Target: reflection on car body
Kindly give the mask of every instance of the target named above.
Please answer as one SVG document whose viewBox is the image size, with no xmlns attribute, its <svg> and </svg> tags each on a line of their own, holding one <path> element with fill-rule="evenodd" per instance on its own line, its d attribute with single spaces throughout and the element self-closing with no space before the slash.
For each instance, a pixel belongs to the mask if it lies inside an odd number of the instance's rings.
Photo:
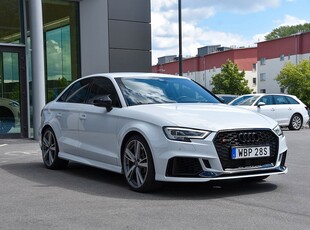
<svg viewBox="0 0 310 230">
<path fill-rule="evenodd" d="M 5 98 L 0 98 L 0 134 L 5 134 L 7 133 L 14 127 L 19 123 L 20 117 L 20 107 L 19 103 L 13 100 Z"/>
<path fill-rule="evenodd" d="M 208 91 L 188 78 L 170 75 L 146 73 L 111 73 L 92 75 L 79 79 L 66 88 L 56 99 L 45 106 L 42 111 L 40 135 L 40 141 L 43 161 L 46 167 L 52 169 L 66 167 L 69 161 L 77 162 L 123 174 L 130 188 L 135 191 L 144 192 L 157 188 L 160 183 L 165 181 L 176 182 L 204 182 L 214 180 L 245 178 L 262 179 L 272 175 L 287 173 L 285 163 L 287 148 L 285 138 L 277 122 L 263 115 L 223 104 Z M 242 154 L 257 151 L 266 151 L 265 155 Z M 234 151 L 239 153 L 234 159 L 233 155 Z"/>
</svg>

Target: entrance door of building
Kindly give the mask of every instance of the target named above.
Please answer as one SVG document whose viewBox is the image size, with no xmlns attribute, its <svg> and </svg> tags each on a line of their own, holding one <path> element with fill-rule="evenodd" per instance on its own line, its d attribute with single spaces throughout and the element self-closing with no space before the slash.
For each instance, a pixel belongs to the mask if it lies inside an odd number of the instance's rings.
<svg viewBox="0 0 310 230">
<path fill-rule="evenodd" d="M 0 46 L 0 138 L 28 137 L 27 95 L 27 83 L 26 68 L 25 51 L 25 47 L 19 46 Z"/>
</svg>

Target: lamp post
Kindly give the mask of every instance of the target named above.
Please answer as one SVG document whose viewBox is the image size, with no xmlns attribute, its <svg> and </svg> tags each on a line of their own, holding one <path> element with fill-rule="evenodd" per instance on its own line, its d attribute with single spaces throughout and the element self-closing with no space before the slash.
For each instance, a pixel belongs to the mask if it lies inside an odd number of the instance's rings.
<svg viewBox="0 0 310 230">
<path fill-rule="evenodd" d="M 181 8 L 182 10 L 181 4 L 181 0 L 178 0 L 178 16 L 179 32 L 179 75 L 181 76 L 183 75 L 182 64 L 182 58 L 183 60 L 182 55 L 182 17 Z"/>
</svg>

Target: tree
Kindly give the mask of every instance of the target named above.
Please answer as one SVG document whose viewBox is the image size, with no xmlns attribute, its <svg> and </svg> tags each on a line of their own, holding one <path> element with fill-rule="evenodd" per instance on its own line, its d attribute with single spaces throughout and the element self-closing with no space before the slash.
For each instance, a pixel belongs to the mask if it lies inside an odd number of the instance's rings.
<svg viewBox="0 0 310 230">
<path fill-rule="evenodd" d="M 265 36 L 266 41 L 267 40 L 270 40 L 284 37 L 292 35 L 297 33 L 302 32 L 310 31 L 310 23 L 304 23 L 306 24 L 302 24 L 291 26 L 282 26 L 273 30 L 273 31 Z"/>
<path fill-rule="evenodd" d="M 252 92 L 248 86 L 248 82 L 245 78 L 245 74 L 244 70 L 241 72 L 239 72 L 238 66 L 231 61 L 232 60 L 227 60 L 227 62 L 221 66 L 221 73 L 217 74 L 215 74 L 212 78 L 212 83 L 213 87 L 212 92 L 218 94 L 231 94 L 238 95 L 250 93 Z"/>
<path fill-rule="evenodd" d="M 286 63 L 278 75 L 275 79 L 282 88 L 286 89 L 288 93 L 296 96 L 301 100 L 308 106 L 310 106 L 310 60 L 303 60 L 298 64 L 293 64 L 290 62 Z"/>
</svg>

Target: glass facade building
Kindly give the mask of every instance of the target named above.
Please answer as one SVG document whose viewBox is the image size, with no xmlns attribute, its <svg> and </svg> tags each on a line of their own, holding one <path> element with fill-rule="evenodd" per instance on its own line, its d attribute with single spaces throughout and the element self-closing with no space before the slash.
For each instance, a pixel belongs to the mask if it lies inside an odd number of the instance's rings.
<svg viewBox="0 0 310 230">
<path fill-rule="evenodd" d="M 36 138 L 37 128 L 34 123 L 38 123 L 39 116 L 38 112 L 43 105 L 36 102 L 38 97 L 43 98 L 45 103 L 52 100 L 69 84 L 76 79 L 88 74 L 99 72 L 136 71 L 150 71 L 151 65 L 150 0 L 140 0 L 131 1 L 121 0 L 93 0 L 89 1 L 55 0 L 0 0 L 0 138 Z M 44 76 L 35 76 L 38 65 L 34 62 L 35 51 L 42 45 L 44 66 L 38 66 L 44 70 Z M 43 37 L 43 45 L 34 43 L 36 36 L 32 28 L 38 29 Z M 42 18 L 35 18 L 33 6 L 39 7 Z M 37 78 L 44 81 L 44 87 L 39 87 L 34 83 Z M 37 28 L 36 22 L 40 22 L 43 28 Z"/>
</svg>

